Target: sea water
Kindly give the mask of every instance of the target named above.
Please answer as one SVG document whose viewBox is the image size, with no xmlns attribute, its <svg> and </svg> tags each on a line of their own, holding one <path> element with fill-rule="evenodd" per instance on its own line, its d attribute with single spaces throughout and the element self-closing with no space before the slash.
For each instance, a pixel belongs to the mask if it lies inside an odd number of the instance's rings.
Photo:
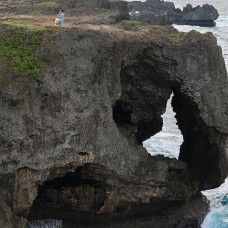
<svg viewBox="0 0 228 228">
<path fill-rule="evenodd" d="M 26 228 L 63 228 L 63 222 L 64 221 L 60 220 L 47 219 L 45 220 L 29 221 Z"/>
<path fill-rule="evenodd" d="M 223 54 L 227 69 L 228 69 L 228 0 L 173 0 L 175 6 L 181 8 L 190 2 L 193 6 L 202 5 L 207 3 L 213 5 L 218 11 L 220 16 L 216 21 L 216 27 L 200 27 L 196 26 L 174 25 L 174 27 L 180 31 L 187 32 L 192 30 L 196 30 L 202 33 L 211 32 L 214 34 L 217 39 L 218 43 L 222 48 Z M 144 141 L 144 145 L 147 149 L 152 155 L 161 154 L 170 157 L 178 157 L 180 146 L 183 141 L 182 136 L 176 125 L 176 121 L 169 100 L 168 102 L 166 112 L 163 116 L 164 125 L 163 127 L 163 131 L 158 134 L 145 142 Z M 203 194 L 206 195 L 210 202 L 210 211 L 203 222 L 201 226 L 203 228 L 228 228 L 228 178 L 225 183 L 218 188 L 212 190 L 204 191 Z M 225 203 L 225 198 L 227 200 Z"/>
</svg>

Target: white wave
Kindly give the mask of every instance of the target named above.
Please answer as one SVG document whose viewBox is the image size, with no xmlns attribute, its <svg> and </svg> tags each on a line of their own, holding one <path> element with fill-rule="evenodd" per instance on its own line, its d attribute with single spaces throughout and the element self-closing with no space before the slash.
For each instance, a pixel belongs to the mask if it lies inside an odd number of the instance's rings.
<svg viewBox="0 0 228 228">
<path fill-rule="evenodd" d="M 211 208 L 216 209 L 221 207 L 221 202 L 224 196 L 228 194 L 228 179 L 226 179 L 224 184 L 223 184 L 218 188 L 210 190 L 203 191 L 202 193 L 207 197 L 210 202 L 210 204 Z"/>
<path fill-rule="evenodd" d="M 63 228 L 63 223 L 62 225 L 63 221 L 61 220 L 56 220 L 49 219 L 45 220 L 40 220 L 32 221 L 28 221 L 27 226 L 27 228 Z"/>
</svg>

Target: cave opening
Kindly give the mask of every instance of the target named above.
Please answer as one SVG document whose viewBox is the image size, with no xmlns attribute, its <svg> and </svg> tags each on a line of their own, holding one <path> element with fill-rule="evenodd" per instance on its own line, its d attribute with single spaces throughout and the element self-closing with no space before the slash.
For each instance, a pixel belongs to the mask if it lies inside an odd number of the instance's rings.
<svg viewBox="0 0 228 228">
<path fill-rule="evenodd" d="M 130 125 L 132 124 L 131 117 L 131 112 L 127 110 L 126 111 L 123 107 L 124 105 L 120 102 L 118 102 L 114 105 L 113 110 L 113 118 L 116 124 L 120 125 L 118 126 Z"/>
<path fill-rule="evenodd" d="M 28 217 L 28 221 L 37 221 L 51 219 L 55 219 L 65 220 L 69 216 L 74 216 L 74 218 L 78 217 L 79 218 L 88 215 L 92 216 L 98 213 L 104 204 L 107 197 L 107 192 L 108 186 L 105 180 L 100 179 L 96 177 L 97 167 L 93 167 L 87 164 L 67 173 L 63 176 L 59 175 L 55 179 L 48 180 L 38 187 L 38 192 L 37 196 L 34 201 L 29 213 Z"/>
<path fill-rule="evenodd" d="M 183 136 L 177 124 L 177 121 L 175 116 L 176 114 L 173 109 L 172 104 L 172 99 L 174 95 L 173 93 L 170 98 L 167 102 L 166 111 L 162 116 L 163 120 L 163 124 L 162 131 L 159 132 L 155 135 L 151 137 L 143 142 L 143 145 L 152 156 L 160 155 L 164 155 L 166 157 L 174 158 L 178 159 L 180 152 L 180 147 L 182 144 L 184 140 L 183 141 Z"/>
</svg>

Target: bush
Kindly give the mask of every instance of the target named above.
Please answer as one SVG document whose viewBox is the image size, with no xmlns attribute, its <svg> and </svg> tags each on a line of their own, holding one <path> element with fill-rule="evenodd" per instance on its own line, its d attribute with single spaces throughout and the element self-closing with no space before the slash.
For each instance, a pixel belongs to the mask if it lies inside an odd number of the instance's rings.
<svg viewBox="0 0 228 228">
<path fill-rule="evenodd" d="M 5 22 L 7 22 L 11 24 L 31 24 L 35 22 L 33 20 L 23 19 L 25 20 L 13 19 L 9 19 Z"/>
<path fill-rule="evenodd" d="M 186 33 L 184 32 L 178 32 L 174 33 L 170 33 L 166 34 L 166 40 L 173 42 L 179 42 L 183 41 L 186 35 Z"/>
<path fill-rule="evenodd" d="M 7 32 L 0 36 L 0 56 L 7 56 L 10 60 L 10 69 L 13 74 L 17 76 L 34 76 L 38 74 L 44 65 L 38 59 L 35 54 L 35 50 L 40 46 L 42 40 L 42 36 L 41 31 L 22 28 L 15 28 L 12 30 Z"/>
<path fill-rule="evenodd" d="M 136 27 L 142 25 L 142 22 L 136 21 L 123 20 L 122 23 L 124 25 L 130 27 Z"/>
</svg>

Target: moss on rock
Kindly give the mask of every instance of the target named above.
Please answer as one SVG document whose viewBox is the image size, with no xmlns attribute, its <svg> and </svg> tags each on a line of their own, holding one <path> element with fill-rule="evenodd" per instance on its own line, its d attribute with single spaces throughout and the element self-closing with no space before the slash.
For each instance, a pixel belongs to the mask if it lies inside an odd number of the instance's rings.
<svg viewBox="0 0 228 228">
<path fill-rule="evenodd" d="M 168 41 L 175 42 L 179 42 L 183 41 L 186 35 L 186 33 L 184 32 L 176 32 L 174 33 L 169 33 L 165 35 L 165 39 Z"/>
<path fill-rule="evenodd" d="M 124 26 L 132 27 L 136 27 L 142 25 L 142 22 L 137 21 L 123 20 L 122 23 Z"/>
</svg>

